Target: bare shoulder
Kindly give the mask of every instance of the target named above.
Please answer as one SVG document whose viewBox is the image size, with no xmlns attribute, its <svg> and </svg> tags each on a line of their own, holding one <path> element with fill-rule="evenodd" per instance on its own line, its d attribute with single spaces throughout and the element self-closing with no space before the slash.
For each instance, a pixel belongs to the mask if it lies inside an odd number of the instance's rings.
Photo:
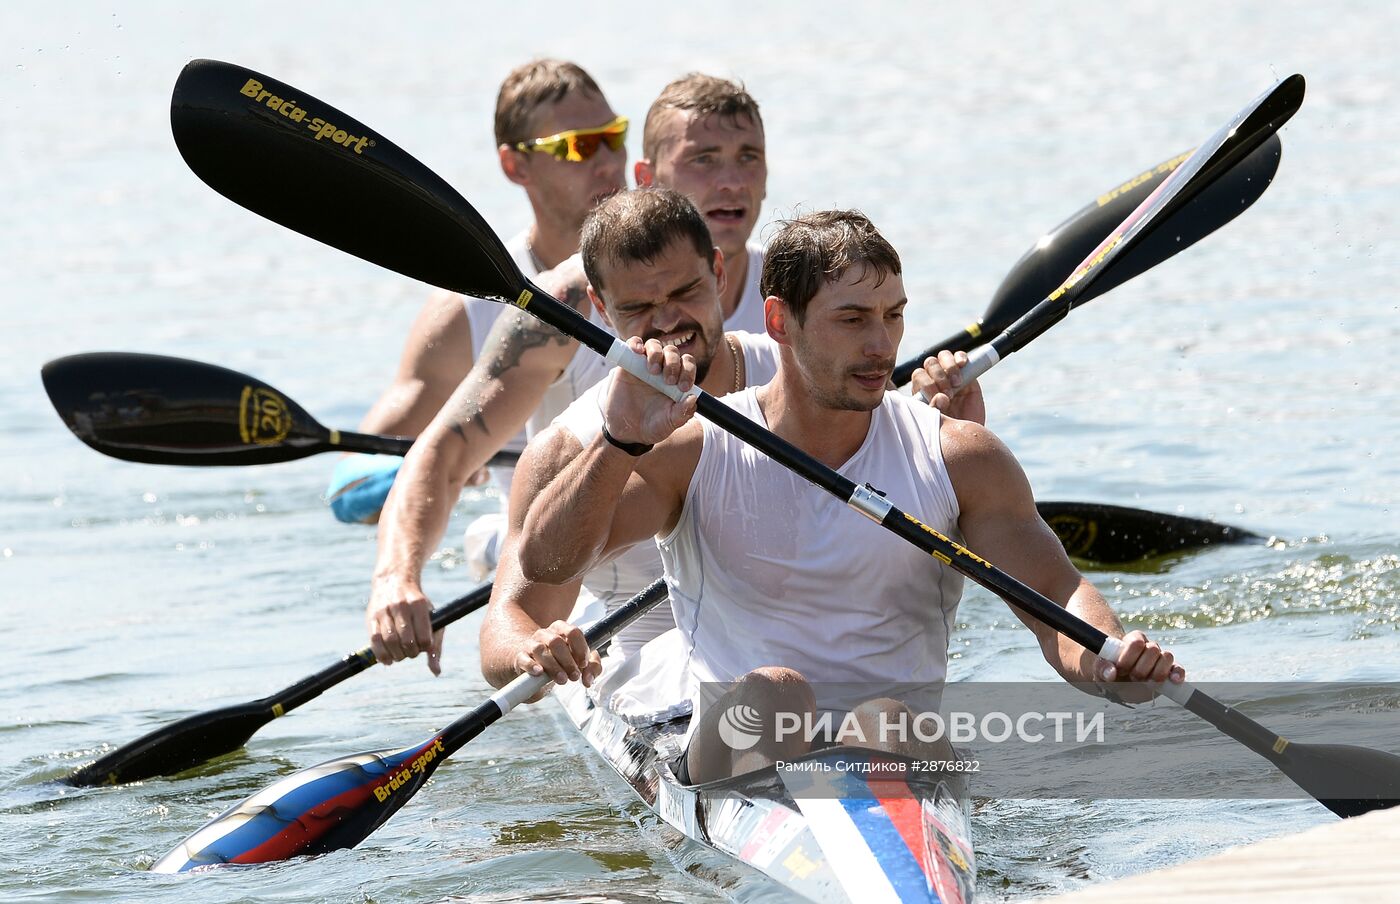
<svg viewBox="0 0 1400 904">
<path fill-rule="evenodd" d="M 1010 458 L 1010 450 L 989 428 L 970 420 L 962 420 L 942 415 L 939 426 L 941 450 L 945 461 L 950 468 L 963 465 L 976 467 L 985 461 L 992 461 L 1004 456 Z"/>
<path fill-rule="evenodd" d="M 513 370 L 528 372 L 532 379 L 544 379 L 546 385 L 564 371 L 578 347 L 576 341 L 523 310 L 510 306 L 497 318 L 485 342 L 481 364 L 483 380 L 496 380 Z"/>
<path fill-rule="evenodd" d="M 361 422 L 360 429 L 364 432 L 414 434 L 422 432 L 468 372 L 473 362 L 471 330 L 461 296 L 441 289 L 432 293 L 417 314 L 405 340 L 392 382 L 384 391 Z"/>
<path fill-rule="evenodd" d="M 540 275 L 546 277 L 563 282 L 574 283 L 587 280 L 581 255 L 576 252 L 561 262 L 555 267 Z"/>
<path fill-rule="evenodd" d="M 692 418 L 677 430 L 654 450 L 661 452 L 673 463 L 679 463 L 689 456 L 698 459 L 701 450 L 703 438 L 703 428 L 701 419 L 697 416 Z"/>
<path fill-rule="evenodd" d="M 940 446 L 946 468 L 961 507 L 965 510 L 983 500 L 997 500 L 1009 504 L 1031 499 L 1030 487 L 1022 469 L 1009 448 L 989 428 L 972 421 L 943 417 L 940 424 Z"/>
</svg>

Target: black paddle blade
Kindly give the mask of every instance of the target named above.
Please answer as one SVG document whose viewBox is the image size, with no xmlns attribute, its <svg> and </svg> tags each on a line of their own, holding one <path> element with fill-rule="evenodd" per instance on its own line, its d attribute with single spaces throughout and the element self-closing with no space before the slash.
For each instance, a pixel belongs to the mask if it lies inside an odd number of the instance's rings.
<svg viewBox="0 0 1400 904">
<path fill-rule="evenodd" d="M 440 734 L 422 744 L 400 750 L 363 753 L 334 759 L 288 776 L 223 812 L 152 865 L 153 872 L 173 873 L 226 864 L 262 863 L 354 847 L 403 806 L 422 787 L 447 753 Z"/>
<path fill-rule="evenodd" d="M 241 748 L 258 729 L 276 717 L 272 707 L 261 701 L 222 708 L 191 716 L 152 732 L 106 754 L 94 762 L 78 769 L 59 781 L 77 787 L 118 784 L 143 780 L 154 776 L 175 774 Z"/>
<path fill-rule="evenodd" d="M 330 448 L 330 432 L 296 404 L 268 385 L 232 370 L 173 357 L 128 353 L 90 353 L 55 359 L 42 368 L 43 383 L 53 405 L 71 431 L 91 448 L 108 456 L 134 462 L 182 465 L 245 465 L 295 460 Z"/>
<path fill-rule="evenodd" d="M 1091 250 L 1083 262 L 1044 300 L 991 342 L 1002 356 L 1018 350 L 1063 317 L 1087 295 L 1091 287 L 1119 268 L 1132 250 L 1143 245 L 1169 222 L 1173 223 L 1187 205 L 1269 140 L 1300 108 L 1305 92 L 1305 78 L 1296 74 L 1279 81 L 1215 132 L 1098 246 Z"/>
<path fill-rule="evenodd" d="M 1039 239 L 1007 273 L 980 321 L 899 365 L 891 376 L 897 386 L 904 386 L 924 360 L 942 350 L 968 351 L 992 339 L 1052 292 L 1070 271 L 1100 245 L 1118 225 L 1167 179 L 1190 154 L 1182 154 L 1128 180 L 1081 209 Z M 1281 141 L 1276 134 L 1188 203 L 1178 213 L 1172 228 L 1159 230 L 1125 253 L 1117 267 L 1092 284 L 1073 302 L 1080 306 L 1157 265 L 1230 222 L 1255 202 L 1269 186 L 1281 160 Z"/>
<path fill-rule="evenodd" d="M 1091 203 L 1041 238 L 1013 267 L 996 292 L 984 318 L 988 340 L 1052 292 L 1077 263 L 1084 260 L 1116 227 L 1153 192 L 1188 155 L 1183 155 L 1153 168 L 1150 178 L 1125 191 L 1118 191 Z M 1281 140 L 1276 133 L 1233 168 L 1182 207 L 1169 229 L 1158 230 L 1124 253 L 1121 260 L 1073 301 L 1076 307 L 1103 294 L 1173 256 L 1234 219 L 1257 200 L 1270 185 L 1281 161 Z"/>
<path fill-rule="evenodd" d="M 1062 283 L 1033 308 L 990 341 L 989 345 L 974 350 L 962 373 L 964 379 L 977 378 L 1007 356 L 1020 349 L 1067 316 L 1069 312 L 1105 274 L 1113 272 L 1129 254 L 1175 218 L 1193 198 L 1197 197 L 1272 137 L 1299 109 L 1304 95 L 1304 78 L 1295 74 L 1276 83 L 1219 129 L 1182 163 L 1087 256 Z"/>
<path fill-rule="evenodd" d="M 1348 745 L 1290 743 L 1277 758 L 1270 757 L 1291 780 L 1338 816 L 1345 818 L 1400 805 L 1400 757 L 1372 749 Z"/>
<path fill-rule="evenodd" d="M 471 295 L 515 301 L 526 281 L 498 238 L 473 207 L 442 179 L 396 145 L 340 111 L 300 90 L 242 67 L 209 59 L 189 62 L 177 80 L 172 99 L 171 122 L 177 147 L 191 169 L 212 188 L 241 206 L 314 239 L 423 282 Z"/>
<path fill-rule="evenodd" d="M 1070 556 L 1101 564 L 1123 564 L 1170 553 L 1198 549 L 1214 545 L 1263 542 L 1266 538 L 1246 530 L 1200 519 L 1100 503 L 1037 501 L 1038 512 L 1059 538 Z"/>
</svg>

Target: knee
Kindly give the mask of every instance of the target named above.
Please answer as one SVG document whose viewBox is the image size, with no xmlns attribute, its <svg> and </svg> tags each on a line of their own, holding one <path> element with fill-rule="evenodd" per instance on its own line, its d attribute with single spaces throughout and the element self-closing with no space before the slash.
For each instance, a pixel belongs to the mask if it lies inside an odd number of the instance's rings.
<svg viewBox="0 0 1400 904">
<path fill-rule="evenodd" d="M 881 716 L 898 718 L 901 713 L 906 715 L 910 713 L 909 707 L 903 702 L 890 698 L 878 698 L 863 702 L 853 710 L 856 717 L 861 720 L 878 718 Z"/>
<path fill-rule="evenodd" d="M 862 702 L 851 712 L 859 728 L 859 735 L 865 742 L 854 745 L 895 752 L 904 753 L 906 746 L 901 727 L 909 724 L 911 712 L 906 703 L 890 698 L 878 698 Z"/>
<path fill-rule="evenodd" d="M 855 718 L 867 737 L 873 737 L 876 730 L 894 724 L 906 723 L 912 715 L 908 706 L 903 702 L 890 698 L 878 698 L 863 702 L 852 711 Z"/>
<path fill-rule="evenodd" d="M 735 683 L 734 689 L 738 697 L 746 702 L 761 703 L 768 707 L 780 706 L 785 709 L 799 711 L 811 711 L 815 709 L 815 694 L 809 682 L 799 671 L 784 667 L 771 666 L 756 669 L 740 677 Z"/>
</svg>

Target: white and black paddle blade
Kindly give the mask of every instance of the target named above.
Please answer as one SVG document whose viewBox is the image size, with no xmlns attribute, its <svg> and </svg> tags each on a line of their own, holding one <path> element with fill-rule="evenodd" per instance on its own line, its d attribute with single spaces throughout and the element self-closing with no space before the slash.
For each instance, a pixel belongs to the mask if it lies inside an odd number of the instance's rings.
<svg viewBox="0 0 1400 904">
<path fill-rule="evenodd" d="M 174 873 L 229 864 L 263 863 L 354 847 L 397 811 L 426 781 L 444 756 L 441 734 L 424 743 L 394 751 L 370 752 L 338 758 L 300 771 L 277 782 L 226 810 L 161 857 L 151 868 L 153 872 Z"/>
</svg>

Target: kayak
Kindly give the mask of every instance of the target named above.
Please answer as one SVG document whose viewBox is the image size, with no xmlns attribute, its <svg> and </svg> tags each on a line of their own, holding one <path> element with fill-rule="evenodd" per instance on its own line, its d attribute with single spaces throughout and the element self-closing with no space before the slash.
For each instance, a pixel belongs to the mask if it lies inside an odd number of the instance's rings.
<svg viewBox="0 0 1400 904">
<path fill-rule="evenodd" d="M 859 747 L 835 746 L 813 751 L 798 759 L 727 779 L 687 787 L 674 773 L 690 717 L 638 727 L 610 711 L 575 681 L 553 692 L 567 718 L 596 756 L 602 759 L 655 815 L 690 842 L 716 852 L 734 865 L 734 882 L 724 881 L 726 895 L 740 899 L 785 897 L 814 902 L 937 902 L 959 904 L 973 900 L 975 867 L 970 827 L 970 799 L 964 774 L 920 772 L 920 763 L 898 755 Z"/>
</svg>

